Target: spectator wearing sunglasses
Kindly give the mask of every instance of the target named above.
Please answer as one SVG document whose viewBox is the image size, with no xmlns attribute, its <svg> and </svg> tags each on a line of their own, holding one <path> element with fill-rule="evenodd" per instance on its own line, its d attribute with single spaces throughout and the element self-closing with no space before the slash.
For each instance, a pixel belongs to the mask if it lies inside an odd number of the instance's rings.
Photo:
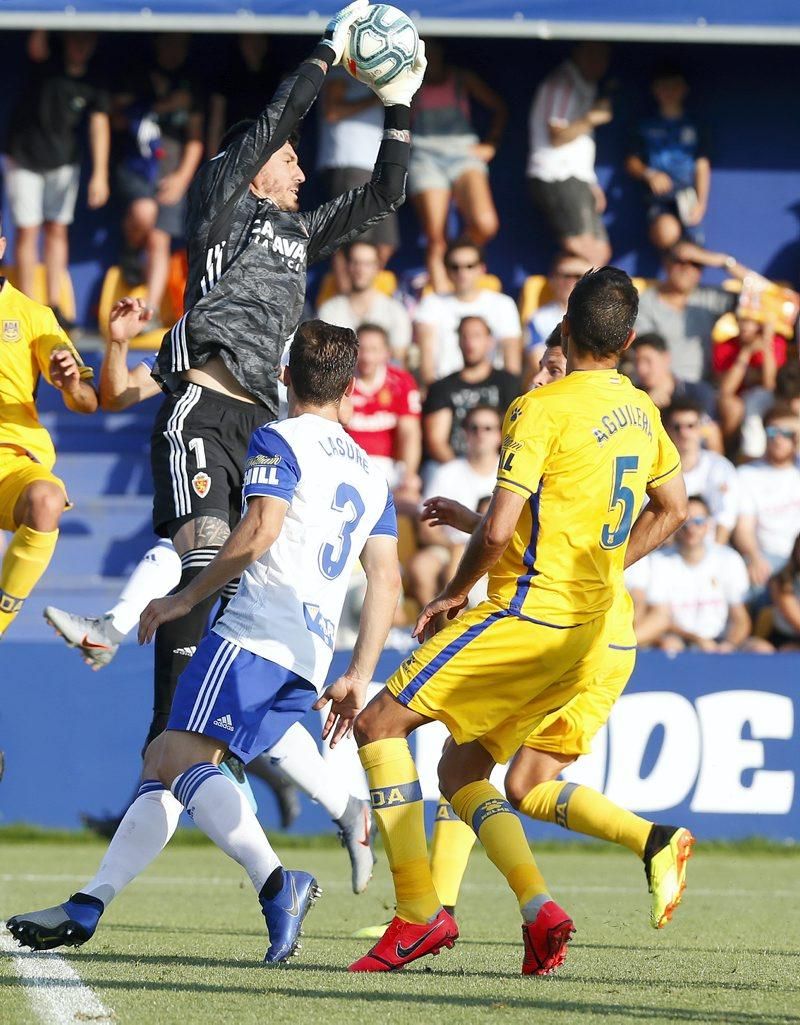
<svg viewBox="0 0 800 1025">
<path fill-rule="evenodd" d="M 767 445 L 763 459 L 738 468 L 740 487 L 740 513 L 733 539 L 745 559 L 754 591 L 752 597 L 756 600 L 763 596 L 770 576 L 784 567 L 791 555 L 795 540 L 800 530 L 800 468 L 798 461 L 800 421 L 789 404 L 776 404 L 763 416 Z"/>
<path fill-rule="evenodd" d="M 565 253 L 559 253 L 554 260 L 547 278 L 547 284 L 553 299 L 535 311 L 525 326 L 526 374 L 536 372 L 548 338 L 565 314 L 568 299 L 576 282 L 591 268 L 591 264 L 580 257 Z"/>
<path fill-rule="evenodd" d="M 423 495 L 425 499 L 440 496 L 452 499 L 472 510 L 477 510 L 480 500 L 495 491 L 502 432 L 502 417 L 499 410 L 488 406 L 477 406 L 468 413 L 465 424 L 466 440 L 466 456 L 437 466 L 429 476 Z M 423 519 L 418 525 L 419 548 L 409 563 L 406 576 L 406 593 L 424 606 L 453 575 L 469 535 L 450 526 L 433 526 Z"/>
<path fill-rule="evenodd" d="M 463 368 L 463 361 L 458 342 L 458 326 L 468 315 L 477 315 L 487 322 L 494 340 L 493 364 L 513 374 L 521 373 L 522 353 L 522 333 L 517 306 L 511 297 L 483 287 L 481 281 L 487 270 L 482 249 L 466 237 L 450 242 L 445 255 L 445 267 L 453 286 L 453 292 L 448 294 L 429 293 L 417 307 L 415 319 L 415 339 L 420 355 L 419 373 L 423 384 L 427 385 Z"/>
<path fill-rule="evenodd" d="M 713 523 L 707 503 L 700 495 L 688 498 L 688 518 L 676 535 L 674 548 L 651 556 L 653 566 L 647 595 L 648 609 L 637 631 L 639 645 L 653 645 L 673 653 L 692 648 L 705 652 L 729 653 L 736 650 L 746 642 L 751 630 L 751 620 L 744 603 L 748 588 L 747 569 L 740 555 L 730 547 L 712 541 Z"/>
<path fill-rule="evenodd" d="M 709 378 L 711 369 L 711 332 L 718 318 L 735 307 L 736 296 L 720 288 L 700 285 L 704 267 L 722 268 L 740 279 L 751 272 L 729 255 L 711 252 L 691 243 L 682 242 L 663 256 L 664 277 L 654 286 L 645 290 L 641 296 L 636 329 L 638 334 L 655 332 L 666 340 L 672 359 L 672 369 L 676 376 L 686 381 L 694 382 Z"/>
<path fill-rule="evenodd" d="M 735 468 L 731 462 L 721 454 L 702 448 L 703 409 L 700 405 L 688 399 L 674 401 L 663 414 L 663 422 L 666 430 L 678 450 L 688 493 L 698 495 L 707 506 L 714 521 L 714 531 L 716 542 L 723 544 L 727 543 L 736 524 L 740 506 L 739 494 L 740 490 L 739 479 Z"/>
</svg>

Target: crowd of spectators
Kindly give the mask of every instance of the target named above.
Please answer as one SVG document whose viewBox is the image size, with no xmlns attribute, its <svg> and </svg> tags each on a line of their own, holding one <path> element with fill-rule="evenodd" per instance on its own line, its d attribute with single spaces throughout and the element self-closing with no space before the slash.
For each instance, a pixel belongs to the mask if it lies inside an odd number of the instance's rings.
<svg viewBox="0 0 800 1025">
<path fill-rule="evenodd" d="M 540 368 L 547 340 L 558 327 L 574 283 L 591 267 L 614 260 L 603 219 L 606 200 L 595 173 L 595 132 L 614 118 L 613 98 L 603 89 L 612 51 L 605 43 L 576 43 L 570 57 L 541 82 L 530 105 L 528 178 L 531 201 L 558 249 L 532 312 L 506 293 L 486 263 L 483 244 L 501 231 L 488 173 L 509 116 L 504 100 L 474 73 L 451 65 L 440 43 L 428 46 L 429 72 L 414 104 L 409 195 L 419 223 L 428 283 L 416 294 L 401 294 L 388 266 L 401 241 L 395 215 L 375 225 L 334 258 L 314 316 L 357 331 L 360 348 L 349 430 L 388 478 L 404 522 L 405 601 L 396 622 L 409 623 L 416 605 L 430 600 L 458 562 L 467 535 L 420 519 L 421 502 L 439 495 L 480 511 L 493 490 L 505 411 L 522 391 L 547 382 Z M 641 285 L 637 338 L 621 368 L 655 401 L 680 454 L 690 499 L 689 519 L 669 546 L 630 570 L 639 641 L 671 652 L 800 649 L 800 366 L 794 333 L 798 297 L 763 280 L 732 256 L 706 247 L 702 224 L 710 196 L 711 170 L 705 131 L 687 112 L 688 81 L 679 67 L 661 66 L 651 75 L 655 112 L 633 130 L 624 170 L 641 184 L 651 244 L 661 253 L 662 276 Z M 160 311 L 171 251 L 181 237 L 187 188 L 201 159 L 217 152 L 231 123 L 256 114 L 281 79 L 267 38 L 242 34 L 220 81 L 201 87 L 188 71 L 189 36 L 175 33 L 155 36 L 147 59 L 107 86 L 91 69 L 96 36 L 78 31 L 56 39 L 37 31 L 28 38 L 29 84 L 12 118 L 6 147 L 5 188 L 16 231 L 16 281 L 30 292 L 41 230 L 48 299 L 66 328 L 72 327 L 59 305 L 59 279 L 68 262 L 68 229 L 75 206 L 83 145 L 90 155 L 89 205 L 101 207 L 113 191 L 124 203 L 120 267 L 129 286 L 143 285 L 146 304 Z M 318 169 L 323 189 L 332 197 L 369 179 L 382 133 L 382 112 L 375 95 L 338 68 L 327 79 L 319 105 Z M 726 271 L 734 287 L 711 287 L 702 281 L 707 267 Z M 460 235 L 447 239 L 452 208 L 460 220 Z M 475 130 L 474 105 L 483 108 L 484 135 Z"/>
</svg>

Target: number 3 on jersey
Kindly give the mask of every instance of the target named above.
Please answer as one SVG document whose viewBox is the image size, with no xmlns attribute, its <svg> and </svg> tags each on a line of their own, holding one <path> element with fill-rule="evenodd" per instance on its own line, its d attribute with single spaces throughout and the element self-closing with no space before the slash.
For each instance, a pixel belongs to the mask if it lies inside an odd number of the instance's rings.
<svg viewBox="0 0 800 1025">
<path fill-rule="evenodd" d="M 365 511 L 365 506 L 358 491 L 351 484 L 339 483 L 331 507 L 334 511 L 347 513 L 335 545 L 327 542 L 320 548 L 319 561 L 320 570 L 325 577 L 332 580 L 339 576 L 343 570 L 351 550 L 352 534 L 357 527 Z"/>
<path fill-rule="evenodd" d="M 618 456 L 614 462 L 614 475 L 611 496 L 609 503 L 609 512 L 613 514 L 621 507 L 618 515 L 604 525 L 601 534 L 601 546 L 605 549 L 614 549 L 626 543 L 632 527 L 635 497 L 631 489 L 624 484 L 625 474 L 637 472 L 639 460 L 638 456 Z M 616 527 L 611 526 L 616 523 Z"/>
</svg>

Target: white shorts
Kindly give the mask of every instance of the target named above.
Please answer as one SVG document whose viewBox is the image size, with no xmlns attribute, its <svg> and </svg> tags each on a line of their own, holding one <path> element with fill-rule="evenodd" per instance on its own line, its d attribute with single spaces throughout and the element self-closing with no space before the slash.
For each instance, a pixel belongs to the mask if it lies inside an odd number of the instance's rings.
<svg viewBox="0 0 800 1025">
<path fill-rule="evenodd" d="M 46 222 L 68 225 L 72 223 L 78 192 L 80 172 L 80 165 L 66 165 L 43 172 L 33 171 L 19 166 L 11 160 L 6 159 L 6 186 L 13 219 L 18 228 L 37 227 Z"/>
</svg>

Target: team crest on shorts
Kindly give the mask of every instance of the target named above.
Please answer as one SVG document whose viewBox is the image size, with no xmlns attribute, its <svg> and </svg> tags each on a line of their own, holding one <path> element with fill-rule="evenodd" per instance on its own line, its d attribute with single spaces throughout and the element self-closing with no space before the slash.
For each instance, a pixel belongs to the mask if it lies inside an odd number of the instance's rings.
<svg viewBox="0 0 800 1025">
<path fill-rule="evenodd" d="M 196 473 L 192 479 L 192 486 L 198 497 L 203 498 L 208 494 L 210 488 L 211 480 L 210 476 L 206 473 L 201 471 Z"/>
<path fill-rule="evenodd" d="M 8 342 L 16 342 L 20 340 L 21 334 L 19 320 L 3 320 L 2 331 L 2 340 Z"/>
</svg>

